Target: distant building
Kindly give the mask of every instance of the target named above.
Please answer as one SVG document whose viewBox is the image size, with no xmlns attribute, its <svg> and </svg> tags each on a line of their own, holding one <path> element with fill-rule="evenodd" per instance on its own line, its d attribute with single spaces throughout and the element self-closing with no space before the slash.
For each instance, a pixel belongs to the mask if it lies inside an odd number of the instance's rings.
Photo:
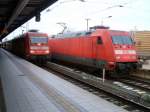
<svg viewBox="0 0 150 112">
<path fill-rule="evenodd" d="M 134 39 L 136 43 L 137 52 L 140 56 L 145 57 L 149 57 L 150 59 L 150 31 L 132 31 L 131 34 Z"/>
</svg>

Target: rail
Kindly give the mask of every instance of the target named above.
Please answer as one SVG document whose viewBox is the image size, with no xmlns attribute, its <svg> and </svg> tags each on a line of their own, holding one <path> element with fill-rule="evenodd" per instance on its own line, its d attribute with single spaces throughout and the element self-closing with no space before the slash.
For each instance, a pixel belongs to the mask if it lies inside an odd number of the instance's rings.
<svg viewBox="0 0 150 112">
<path fill-rule="evenodd" d="M 141 107 L 149 110 L 150 108 L 150 95 L 146 93 L 139 92 L 131 90 L 129 90 L 129 87 L 122 83 L 116 81 L 116 82 L 107 81 L 107 79 L 104 83 L 102 80 L 102 79 L 88 74 L 79 72 L 79 73 L 76 72 L 72 69 L 59 65 L 49 62 L 47 63 L 47 67 L 56 71 L 58 71 L 68 76 L 85 83 L 90 85 L 101 90 L 105 91 L 123 99 L 133 103 Z"/>
</svg>

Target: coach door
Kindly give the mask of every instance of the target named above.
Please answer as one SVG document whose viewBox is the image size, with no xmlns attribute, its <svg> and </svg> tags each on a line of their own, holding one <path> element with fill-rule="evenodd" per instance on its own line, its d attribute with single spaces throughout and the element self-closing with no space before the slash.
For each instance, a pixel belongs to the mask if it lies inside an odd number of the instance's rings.
<svg viewBox="0 0 150 112">
<path fill-rule="evenodd" d="M 93 41 L 94 39 L 93 46 L 93 55 L 95 62 L 95 64 L 98 68 L 102 66 L 103 64 L 103 59 L 102 61 L 103 55 L 104 52 L 102 51 L 104 51 L 102 37 L 101 36 L 97 36 L 95 37 L 94 37 Z"/>
</svg>

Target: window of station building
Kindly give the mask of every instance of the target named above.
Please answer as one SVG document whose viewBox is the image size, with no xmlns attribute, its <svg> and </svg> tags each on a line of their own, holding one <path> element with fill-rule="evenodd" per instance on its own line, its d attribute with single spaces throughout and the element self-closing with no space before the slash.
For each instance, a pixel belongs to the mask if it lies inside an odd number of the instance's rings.
<svg viewBox="0 0 150 112">
<path fill-rule="evenodd" d="M 98 36 L 97 39 L 97 44 L 103 44 L 101 37 L 102 36 Z"/>
</svg>

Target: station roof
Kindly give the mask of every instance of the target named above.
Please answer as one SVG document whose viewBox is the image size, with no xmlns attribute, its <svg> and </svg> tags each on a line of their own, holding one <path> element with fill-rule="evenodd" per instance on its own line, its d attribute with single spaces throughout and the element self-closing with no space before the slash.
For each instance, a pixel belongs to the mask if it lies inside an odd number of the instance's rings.
<svg viewBox="0 0 150 112">
<path fill-rule="evenodd" d="M 40 12 L 44 9 L 51 5 L 58 0 L 0 0 L 0 40 L 2 39 L 17 28 L 26 22 L 30 19 L 35 16 L 39 16 Z"/>
</svg>

